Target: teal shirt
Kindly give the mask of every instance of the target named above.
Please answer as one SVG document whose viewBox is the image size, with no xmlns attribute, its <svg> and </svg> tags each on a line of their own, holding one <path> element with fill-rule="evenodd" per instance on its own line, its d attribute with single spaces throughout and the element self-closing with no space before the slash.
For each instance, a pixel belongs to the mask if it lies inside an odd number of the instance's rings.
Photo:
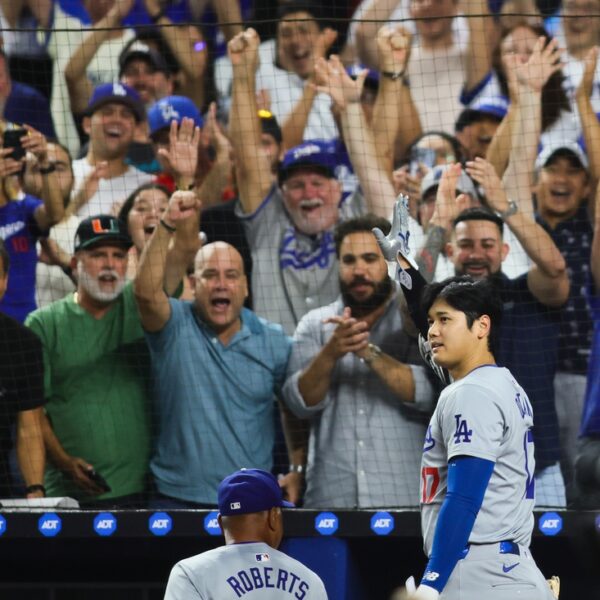
<svg viewBox="0 0 600 600">
<path fill-rule="evenodd" d="M 280 326 L 267 322 L 245 308 L 241 312 L 242 327 L 225 347 L 215 333 L 198 318 L 191 303 L 170 299 L 171 317 L 161 332 L 146 333 L 154 373 L 157 435 L 151 465 L 159 492 L 178 499 L 215 505 L 217 485 L 225 476 L 243 466 L 271 470 L 274 439 L 275 398 L 279 393 L 284 381 L 291 342 Z"/>
</svg>

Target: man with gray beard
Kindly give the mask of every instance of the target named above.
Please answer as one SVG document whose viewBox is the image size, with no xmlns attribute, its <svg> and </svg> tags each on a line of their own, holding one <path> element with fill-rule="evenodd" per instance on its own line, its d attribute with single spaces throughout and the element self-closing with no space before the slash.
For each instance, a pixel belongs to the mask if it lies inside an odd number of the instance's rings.
<svg viewBox="0 0 600 600">
<path fill-rule="evenodd" d="M 109 215 L 97 215 L 81 221 L 75 236 L 75 251 L 71 266 L 78 279 L 77 292 L 30 314 L 26 324 L 41 338 L 44 354 L 46 411 L 44 437 L 50 463 L 45 476 L 46 496 L 69 496 L 77 498 L 80 504 L 99 508 L 115 506 L 135 506 L 141 504 L 147 471 L 150 447 L 149 417 L 147 403 L 148 357 L 131 285 L 126 282 L 127 255 L 132 242 L 124 223 Z M 93 473 L 99 473 L 107 484 L 99 483 Z"/>
</svg>

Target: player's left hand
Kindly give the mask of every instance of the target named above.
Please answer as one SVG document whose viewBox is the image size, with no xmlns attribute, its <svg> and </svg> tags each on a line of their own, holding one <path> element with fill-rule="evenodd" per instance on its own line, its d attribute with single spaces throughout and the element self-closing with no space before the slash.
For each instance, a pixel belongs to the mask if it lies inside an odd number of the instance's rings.
<svg viewBox="0 0 600 600">
<path fill-rule="evenodd" d="M 176 174 L 178 178 L 183 178 L 194 181 L 198 159 L 198 148 L 200 140 L 201 132 L 199 127 L 195 126 L 193 119 L 186 117 L 182 119 L 180 126 L 175 120 L 171 122 L 169 134 L 169 144 L 168 148 L 160 148 L 157 153 L 163 158 L 167 168 Z"/>
</svg>

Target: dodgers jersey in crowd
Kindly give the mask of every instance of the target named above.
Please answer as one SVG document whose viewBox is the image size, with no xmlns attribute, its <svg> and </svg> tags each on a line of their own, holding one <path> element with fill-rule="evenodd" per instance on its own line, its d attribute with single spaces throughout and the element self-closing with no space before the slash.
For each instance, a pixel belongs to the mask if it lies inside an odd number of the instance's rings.
<svg viewBox="0 0 600 600">
<path fill-rule="evenodd" d="M 533 414 L 528 397 L 508 369 L 491 365 L 483 365 L 471 371 L 468 375 L 444 388 L 427 430 L 423 452 L 421 476 L 421 520 L 425 552 L 430 556 L 437 518 L 447 491 L 448 460 L 461 455 L 480 458 L 494 462 L 495 466 L 469 539 L 469 543 L 484 544 L 507 540 L 529 547 L 533 525 L 534 489 L 534 449 L 532 432 Z"/>
<path fill-rule="evenodd" d="M 164 600 L 226 600 L 242 598 L 246 596 L 253 600 L 284 600 L 288 598 L 298 600 L 328 600 L 324 585 L 318 576 L 298 561 L 262 542 L 227 545 L 183 560 L 176 564 L 171 571 Z"/>
</svg>

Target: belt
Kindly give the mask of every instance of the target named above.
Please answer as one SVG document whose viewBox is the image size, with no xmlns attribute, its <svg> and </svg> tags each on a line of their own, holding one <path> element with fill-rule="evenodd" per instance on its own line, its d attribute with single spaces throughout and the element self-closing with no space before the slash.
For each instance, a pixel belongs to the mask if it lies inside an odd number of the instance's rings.
<svg viewBox="0 0 600 600">
<path fill-rule="evenodd" d="M 471 546 L 484 546 L 493 547 L 498 545 L 498 554 L 513 554 L 519 556 L 521 552 L 518 544 L 513 541 L 502 541 L 497 543 L 487 544 L 468 544 L 461 554 L 461 559 L 465 558 L 468 554 Z"/>
</svg>

